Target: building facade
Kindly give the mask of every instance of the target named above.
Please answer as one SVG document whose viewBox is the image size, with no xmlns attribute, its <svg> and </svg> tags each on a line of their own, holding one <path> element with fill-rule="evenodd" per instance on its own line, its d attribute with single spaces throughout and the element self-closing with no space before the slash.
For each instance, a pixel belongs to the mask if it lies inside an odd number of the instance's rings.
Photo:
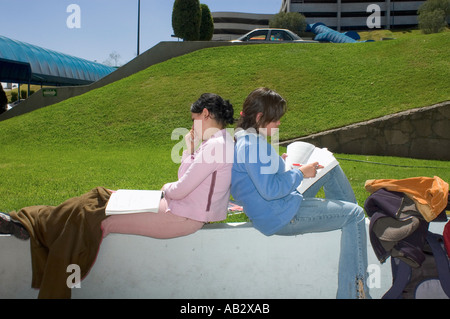
<svg viewBox="0 0 450 319">
<path fill-rule="evenodd" d="M 214 23 L 214 32 L 212 40 L 225 41 L 233 40 L 257 28 L 268 28 L 270 19 L 275 15 L 273 14 L 255 14 L 251 13 L 229 12 L 212 12 Z"/>
<path fill-rule="evenodd" d="M 321 22 L 330 27 L 337 30 L 361 30 L 375 28 L 383 28 L 387 29 L 398 28 L 409 28 L 417 26 L 418 22 L 417 11 L 425 1 L 421 0 L 387 0 L 383 1 L 363 0 L 282 0 L 281 11 L 286 12 L 301 12 L 306 18 L 308 23 L 312 23 Z M 375 18 L 378 18 L 376 26 L 373 25 Z"/>
<path fill-rule="evenodd" d="M 389 29 L 398 28 L 412 28 L 418 25 L 417 9 L 426 1 L 422 0 L 387 0 L 383 1 L 365 0 L 282 0 L 280 10 L 280 12 L 300 12 L 305 16 L 308 24 L 312 24 L 320 22 L 338 31 L 351 30 L 365 30 L 377 28 Z M 268 27 L 270 20 L 276 12 L 273 14 L 263 14 L 232 12 L 212 12 L 215 28 L 213 40 L 232 40 L 254 29 Z"/>
</svg>

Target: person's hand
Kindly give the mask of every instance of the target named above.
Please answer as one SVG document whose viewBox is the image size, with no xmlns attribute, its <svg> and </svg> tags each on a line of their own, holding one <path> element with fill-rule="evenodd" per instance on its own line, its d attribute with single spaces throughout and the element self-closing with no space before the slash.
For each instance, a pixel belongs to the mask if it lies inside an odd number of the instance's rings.
<svg viewBox="0 0 450 319">
<path fill-rule="evenodd" d="M 299 168 L 303 174 L 304 177 L 307 178 L 311 178 L 316 176 L 317 172 L 317 170 L 322 168 L 324 167 L 317 162 L 315 162 L 309 164 L 300 166 Z"/>
<path fill-rule="evenodd" d="M 186 133 L 185 140 L 187 148 L 189 154 L 193 154 L 195 149 L 195 135 L 193 127 L 189 132 L 187 135 Z"/>
<path fill-rule="evenodd" d="M 284 152 L 281 156 L 283 160 L 287 160 L 286 159 L 288 156 L 289 155 L 285 153 Z"/>
</svg>

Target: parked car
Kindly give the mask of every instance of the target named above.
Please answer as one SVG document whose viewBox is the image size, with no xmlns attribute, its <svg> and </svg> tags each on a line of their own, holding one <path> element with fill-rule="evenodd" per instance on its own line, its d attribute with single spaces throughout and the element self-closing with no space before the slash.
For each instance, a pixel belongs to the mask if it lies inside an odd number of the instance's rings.
<svg viewBox="0 0 450 319">
<path fill-rule="evenodd" d="M 309 40 L 304 40 L 296 34 L 289 30 L 285 29 L 266 28 L 264 29 L 255 29 L 244 35 L 235 40 L 230 41 L 233 42 L 241 42 L 264 43 L 281 43 L 285 42 L 304 43 L 317 43 L 317 41 Z"/>
</svg>

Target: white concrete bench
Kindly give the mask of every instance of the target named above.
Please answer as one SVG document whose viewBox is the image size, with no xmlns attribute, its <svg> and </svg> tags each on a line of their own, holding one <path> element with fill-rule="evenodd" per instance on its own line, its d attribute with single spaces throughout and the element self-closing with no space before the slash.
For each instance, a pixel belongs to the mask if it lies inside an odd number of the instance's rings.
<svg viewBox="0 0 450 319">
<path fill-rule="evenodd" d="M 302 235 L 293 237 L 274 236 L 266 237 L 253 228 L 247 223 L 242 224 L 212 224 L 192 235 L 176 239 L 160 240 L 140 236 L 113 234 L 104 239 L 96 262 L 86 279 L 81 282 L 81 288 L 73 288 L 72 298 L 130 298 L 233 299 L 335 298 L 337 287 L 337 275 L 340 235 L 340 231 Z M 37 298 L 38 291 L 31 288 L 31 262 L 29 241 L 22 241 L 9 236 L 1 236 L 0 241 L 0 299 L 17 298 Z M 370 293 L 373 298 L 380 298 L 390 286 L 392 278 L 389 259 L 383 266 L 378 262 L 368 241 L 369 268 L 371 289 Z M 431 223 L 430 230 L 441 234 L 445 223 Z"/>
</svg>

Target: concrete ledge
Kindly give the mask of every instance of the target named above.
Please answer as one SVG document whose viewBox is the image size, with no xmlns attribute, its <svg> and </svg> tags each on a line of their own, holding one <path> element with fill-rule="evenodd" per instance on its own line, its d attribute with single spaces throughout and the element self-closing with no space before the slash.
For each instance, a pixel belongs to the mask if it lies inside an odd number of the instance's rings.
<svg viewBox="0 0 450 319">
<path fill-rule="evenodd" d="M 242 224 L 213 224 L 187 237 L 165 240 L 158 240 L 140 236 L 113 234 L 104 239 L 96 263 L 79 288 L 73 288 L 72 298 L 124 298 L 239 299 L 262 299 L 335 298 L 337 287 L 337 272 L 340 236 L 340 231 L 302 235 L 294 237 L 271 236 L 267 237 L 261 234 L 247 223 Z M 38 291 L 30 288 L 31 282 L 31 260 L 28 241 L 21 241 L 9 236 L 2 236 L 0 240 L 0 299 L 23 298 L 37 298 Z M 371 292 L 372 298 L 380 298 L 390 286 L 392 279 L 389 260 L 381 266 L 374 254 L 369 241 L 368 250 L 371 278 L 375 279 Z M 430 230 L 441 234 L 445 223 L 431 223 Z"/>
</svg>

